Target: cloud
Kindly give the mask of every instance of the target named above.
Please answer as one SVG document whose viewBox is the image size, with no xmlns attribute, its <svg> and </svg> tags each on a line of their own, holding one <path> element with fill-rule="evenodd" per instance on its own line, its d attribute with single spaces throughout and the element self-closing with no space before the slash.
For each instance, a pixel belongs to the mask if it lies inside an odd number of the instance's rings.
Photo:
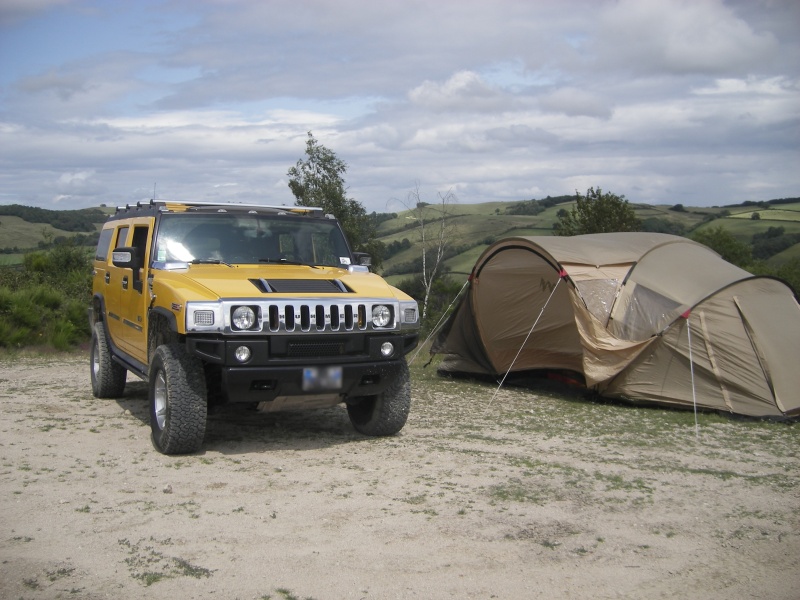
<svg viewBox="0 0 800 600">
<path fill-rule="evenodd" d="M 601 65 L 610 63 L 637 73 L 650 73 L 656 70 L 674 74 L 741 74 L 778 54 L 778 42 L 771 32 L 756 32 L 747 22 L 737 16 L 731 8 L 720 0 L 675 0 L 667 3 L 662 0 L 622 0 L 606 6 L 599 16 L 597 39 L 592 44 Z"/>
<path fill-rule="evenodd" d="M 791 81 L 788 77 L 781 76 L 764 78 L 748 77 L 743 79 L 733 78 L 723 78 L 714 80 L 711 84 L 695 89 L 694 93 L 700 95 L 749 95 L 756 94 L 760 95 L 781 96 L 797 94 L 800 90 L 799 81 Z"/>
<path fill-rule="evenodd" d="M 57 7 L 66 5 L 74 1 L 72 0 L 3 0 L 0 3 L 0 25 L 11 25 L 23 20 L 34 17 L 35 15 L 40 14 Z"/>
<path fill-rule="evenodd" d="M 41 75 L 28 78 L 20 82 L 17 87 L 22 93 L 30 95 L 52 93 L 62 101 L 68 101 L 73 98 L 75 94 L 87 92 L 89 88 L 88 81 L 84 76 L 77 74 L 62 74 L 54 70 L 51 70 Z"/>
<path fill-rule="evenodd" d="M 571 116 L 587 116 L 602 119 L 608 119 L 612 116 L 613 111 L 607 100 L 596 94 L 578 88 L 564 87 L 538 97 L 538 105 L 547 112 L 559 112 Z"/>
<path fill-rule="evenodd" d="M 53 203 L 59 203 L 73 201 L 88 197 L 93 198 L 106 192 L 106 186 L 96 179 L 94 170 L 70 172 L 61 173 L 56 180 L 49 186 L 53 195 Z"/>
<path fill-rule="evenodd" d="M 465 71 L 460 71 L 451 76 L 448 80 L 441 84 L 430 81 L 426 81 L 409 92 L 408 97 L 413 104 L 435 111 L 475 111 L 501 108 L 507 104 L 504 96 L 491 88 L 475 72 Z"/>
</svg>

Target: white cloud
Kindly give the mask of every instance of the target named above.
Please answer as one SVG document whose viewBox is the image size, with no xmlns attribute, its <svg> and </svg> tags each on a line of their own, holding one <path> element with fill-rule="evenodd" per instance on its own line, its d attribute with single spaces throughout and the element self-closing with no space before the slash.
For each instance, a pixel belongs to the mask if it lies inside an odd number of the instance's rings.
<svg viewBox="0 0 800 600">
<path fill-rule="evenodd" d="M 608 101 L 599 95 L 578 88 L 564 87 L 539 97 L 538 102 L 540 107 L 547 112 L 559 112 L 571 116 L 586 116 L 607 119 L 612 116 L 613 110 Z"/>
<path fill-rule="evenodd" d="M 460 71 L 441 84 L 430 81 L 426 81 L 409 92 L 408 97 L 411 102 L 422 107 L 437 111 L 465 111 L 488 110 L 495 108 L 502 108 L 506 103 L 502 95 L 485 83 L 478 74 L 470 71 Z"/>
<path fill-rule="evenodd" d="M 720 0 L 624 0 L 610 5 L 600 13 L 598 37 L 594 45 L 601 63 L 610 61 L 627 70 L 642 72 L 658 69 L 677 74 L 701 73 L 706 74 L 741 73 L 773 57 L 778 51 L 778 43 L 772 33 L 754 31 L 750 25 L 735 14 L 732 9 Z"/>
<path fill-rule="evenodd" d="M 778 77 L 760 78 L 753 77 L 741 78 L 724 78 L 714 80 L 712 84 L 695 89 L 694 93 L 700 95 L 763 94 L 776 96 L 781 95 L 795 95 L 800 93 L 800 86 L 797 81 L 792 82 L 785 76 L 776 76 Z"/>
</svg>

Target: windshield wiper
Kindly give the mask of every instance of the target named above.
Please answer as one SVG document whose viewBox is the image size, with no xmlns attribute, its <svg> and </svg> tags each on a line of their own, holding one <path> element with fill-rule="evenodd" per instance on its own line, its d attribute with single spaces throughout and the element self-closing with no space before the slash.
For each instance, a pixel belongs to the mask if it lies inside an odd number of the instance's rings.
<svg viewBox="0 0 800 600">
<path fill-rule="evenodd" d="M 306 263 L 307 262 L 298 261 L 282 258 L 278 259 L 272 258 L 262 258 L 258 261 L 270 264 L 278 264 L 291 265 L 306 266 L 310 268 L 321 269 L 325 267 L 319 265 Z"/>
<path fill-rule="evenodd" d="M 191 261 L 190 260 L 190 264 L 223 264 L 231 268 L 234 268 L 233 265 L 221 260 L 217 259 L 195 259 Z"/>
<path fill-rule="evenodd" d="M 308 266 L 316 269 L 316 265 L 312 265 L 301 261 L 297 261 L 284 258 L 277 259 L 268 257 L 266 258 L 260 258 L 258 262 L 262 262 L 272 264 L 278 264 L 295 265 Z"/>
</svg>

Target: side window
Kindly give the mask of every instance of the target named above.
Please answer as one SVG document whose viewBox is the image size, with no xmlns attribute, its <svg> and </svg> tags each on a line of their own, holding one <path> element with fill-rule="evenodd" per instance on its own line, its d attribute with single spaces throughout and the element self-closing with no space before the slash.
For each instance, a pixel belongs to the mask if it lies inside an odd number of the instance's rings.
<svg viewBox="0 0 800 600">
<path fill-rule="evenodd" d="M 136 226 L 133 233 L 133 237 L 131 245 L 137 249 L 137 253 L 140 262 L 139 267 L 144 266 L 144 262 L 147 244 L 149 229 L 147 226 Z"/>
<path fill-rule="evenodd" d="M 117 236 L 114 244 L 114 248 L 124 246 L 126 241 L 129 227 L 124 225 L 117 230 Z"/>
<path fill-rule="evenodd" d="M 110 228 L 101 230 L 95 255 L 95 259 L 99 261 L 106 261 L 107 259 L 110 246 L 114 230 Z"/>
<path fill-rule="evenodd" d="M 133 233 L 133 237 L 131 245 L 136 248 L 137 263 L 133 268 L 133 287 L 141 293 L 143 288 L 142 277 L 141 271 L 145 264 L 145 258 L 149 229 L 147 226 L 135 226 Z"/>
</svg>

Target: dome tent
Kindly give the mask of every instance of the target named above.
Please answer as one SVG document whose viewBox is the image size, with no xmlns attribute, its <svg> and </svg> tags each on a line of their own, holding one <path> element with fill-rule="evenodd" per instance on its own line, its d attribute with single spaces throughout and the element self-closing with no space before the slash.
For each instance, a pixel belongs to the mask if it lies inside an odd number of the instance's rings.
<svg viewBox="0 0 800 600">
<path fill-rule="evenodd" d="M 759 417 L 800 416 L 800 370 L 796 365 L 800 350 L 800 307 L 790 287 L 775 278 L 755 276 L 727 262 L 706 247 L 683 237 L 652 233 L 612 233 L 562 237 L 516 237 L 500 240 L 486 249 L 475 264 L 467 290 L 432 345 L 431 353 L 444 355 L 439 372 L 493 375 L 534 370 L 567 370 L 582 374 L 588 387 L 607 397 L 624 399 L 632 402 L 701 408 Z"/>
</svg>

